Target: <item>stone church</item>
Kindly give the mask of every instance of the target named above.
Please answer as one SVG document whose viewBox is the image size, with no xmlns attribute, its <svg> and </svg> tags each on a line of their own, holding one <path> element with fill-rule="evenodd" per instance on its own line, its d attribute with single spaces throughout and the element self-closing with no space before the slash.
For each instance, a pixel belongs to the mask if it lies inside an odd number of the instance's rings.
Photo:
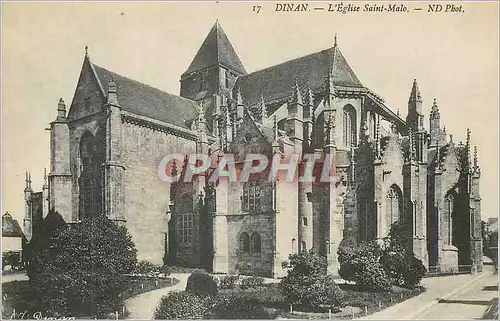
<svg viewBox="0 0 500 321">
<path fill-rule="evenodd" d="M 93 215 L 103 215 L 128 228 L 137 247 L 139 259 L 156 263 L 205 268 L 215 273 L 235 273 L 276 277 L 284 275 L 289 254 L 314 248 L 328 259 L 329 273 L 338 274 L 337 249 L 343 238 L 349 236 L 359 241 L 385 237 L 394 221 L 407 224 L 411 250 L 424 264 L 441 272 L 456 271 L 464 266 L 474 271 L 481 270 L 481 200 L 479 192 L 480 171 L 475 147 L 471 153 L 470 130 L 464 143 L 456 143 L 441 124 L 438 103 L 434 100 L 427 121 L 423 112 L 423 102 L 416 79 L 411 86 L 406 119 L 393 111 L 382 98 L 362 84 L 341 52 L 336 37 L 331 48 L 250 73 L 246 70 L 218 21 L 210 31 L 190 64 L 180 78 L 180 96 L 173 95 L 110 71 L 93 63 L 86 50 L 81 71 L 69 110 L 62 98 L 58 102 L 56 119 L 50 124 L 51 164 L 42 192 L 34 193 L 28 180 L 25 191 L 26 213 L 24 224 L 28 237 L 38 222 L 51 210 L 57 211 L 67 223 L 74 223 Z M 335 154 L 335 167 L 339 180 L 327 183 L 305 183 L 283 180 L 271 182 L 256 174 L 245 184 L 225 180 L 209 183 L 205 175 L 197 175 L 192 183 L 166 183 L 158 178 L 158 165 L 164 156 L 172 153 L 188 154 L 203 153 L 215 159 L 229 153 L 236 156 L 236 167 L 241 168 L 245 154 L 316 154 L 320 160 L 327 154 Z M 171 171 L 181 170 L 182 164 L 174 164 Z"/>
</svg>

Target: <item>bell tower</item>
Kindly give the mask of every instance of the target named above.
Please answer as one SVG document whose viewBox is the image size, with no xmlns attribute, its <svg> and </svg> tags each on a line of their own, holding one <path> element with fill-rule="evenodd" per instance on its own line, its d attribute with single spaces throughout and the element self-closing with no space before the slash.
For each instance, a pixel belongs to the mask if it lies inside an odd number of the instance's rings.
<svg viewBox="0 0 500 321">
<path fill-rule="evenodd" d="M 245 69 L 219 22 L 217 20 L 208 34 L 188 68 L 181 76 L 181 81 L 180 96 L 186 98 L 202 103 L 205 109 L 205 113 L 208 132 L 213 133 L 217 131 L 217 120 L 221 116 L 221 105 L 230 98 L 237 77 L 246 74 Z"/>
</svg>

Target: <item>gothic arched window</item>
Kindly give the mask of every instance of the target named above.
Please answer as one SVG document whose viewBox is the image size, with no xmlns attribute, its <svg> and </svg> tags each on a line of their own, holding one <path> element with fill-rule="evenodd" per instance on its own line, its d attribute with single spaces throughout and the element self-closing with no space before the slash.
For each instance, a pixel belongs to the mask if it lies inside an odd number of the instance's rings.
<svg viewBox="0 0 500 321">
<path fill-rule="evenodd" d="M 249 233 L 243 232 L 240 236 L 240 250 L 245 253 L 251 252 L 250 251 L 250 238 L 248 234 Z"/>
<path fill-rule="evenodd" d="M 242 211 L 253 211 L 260 210 L 261 206 L 261 186 L 259 181 L 252 180 L 245 183 L 243 187 L 242 206 Z"/>
<path fill-rule="evenodd" d="M 80 219 L 101 214 L 102 210 L 101 169 L 101 163 L 98 149 L 96 145 L 96 140 L 90 132 L 85 132 L 80 139 L 79 158 L 79 166 L 78 170 L 80 174 L 79 177 L 79 189 L 80 193 L 79 198 L 79 215 Z"/>
<path fill-rule="evenodd" d="M 302 241 L 301 243 L 301 247 L 300 251 L 302 252 L 306 252 L 307 250 L 307 246 L 306 241 Z"/>
<path fill-rule="evenodd" d="M 398 186 L 394 185 L 389 188 L 386 197 L 386 218 L 389 226 L 396 222 L 403 223 L 402 208 L 402 195 L 401 191 Z"/>
<path fill-rule="evenodd" d="M 261 251 L 261 238 L 259 234 L 257 233 L 253 233 L 251 237 L 251 252 L 256 253 L 260 253 Z"/>
<path fill-rule="evenodd" d="M 346 105 L 343 110 L 343 128 L 344 146 L 351 147 L 356 147 L 356 112 L 354 108 L 350 105 Z"/>
<path fill-rule="evenodd" d="M 178 239 L 179 243 L 186 244 L 190 244 L 193 239 L 193 219 L 194 221 L 193 212 L 193 199 L 189 195 L 185 194 L 180 198 L 177 208 L 177 213 L 178 221 L 177 219 L 178 229 Z"/>
<path fill-rule="evenodd" d="M 303 226 L 307 226 L 308 225 L 308 221 L 307 217 L 303 217 L 302 220 L 302 222 Z"/>
<path fill-rule="evenodd" d="M 453 194 L 451 193 L 445 197 L 445 217 L 446 221 L 445 225 L 448 232 L 446 236 L 445 235 L 446 244 L 451 245 L 453 241 L 452 237 L 453 235 L 452 231 L 453 229 L 453 216 L 455 199 Z"/>
</svg>

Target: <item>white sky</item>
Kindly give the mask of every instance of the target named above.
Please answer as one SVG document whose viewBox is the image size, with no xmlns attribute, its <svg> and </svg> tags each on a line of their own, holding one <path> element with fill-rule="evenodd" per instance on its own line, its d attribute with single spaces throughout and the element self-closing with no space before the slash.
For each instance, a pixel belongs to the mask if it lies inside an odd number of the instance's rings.
<svg viewBox="0 0 500 321">
<path fill-rule="evenodd" d="M 55 118 L 58 99 L 62 96 L 69 106 L 77 83 L 86 43 L 93 62 L 110 70 L 174 94 L 179 94 L 179 77 L 188 66 L 211 27 L 218 18 L 244 65 L 249 72 L 330 47 L 337 31 L 340 49 L 362 83 L 385 98 L 387 105 L 405 117 L 407 102 L 413 78 L 417 78 L 423 98 L 426 125 L 433 98 L 437 98 L 442 122 L 457 142 L 465 139 L 466 127 L 472 128 L 472 144 L 478 145 L 482 179 L 483 218 L 498 216 L 498 3 L 462 3 L 465 12 L 432 14 L 423 11 L 400 14 L 374 13 L 345 14 L 313 11 L 302 13 L 273 12 L 274 4 L 263 2 L 260 14 L 252 12 L 253 3 L 210 2 L 196 3 L 3 3 L 2 7 L 2 212 L 9 211 L 22 223 L 23 211 L 24 170 L 31 170 L 34 190 L 41 190 L 44 167 L 49 167 L 49 132 L 44 130 Z M 406 3 L 411 8 L 428 4 Z"/>
</svg>

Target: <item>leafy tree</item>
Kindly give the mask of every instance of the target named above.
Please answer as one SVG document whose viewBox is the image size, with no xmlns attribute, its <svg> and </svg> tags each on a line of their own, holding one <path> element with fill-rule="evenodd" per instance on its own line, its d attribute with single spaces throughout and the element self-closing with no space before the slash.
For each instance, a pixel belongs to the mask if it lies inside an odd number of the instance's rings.
<svg viewBox="0 0 500 321">
<path fill-rule="evenodd" d="M 30 273 L 30 280 L 33 290 L 44 295 L 37 296 L 41 305 L 46 312 L 56 315 L 90 316 L 104 317 L 109 313 L 120 309 L 123 304 L 122 294 L 127 287 L 126 273 L 130 273 L 137 264 L 137 251 L 126 228 L 115 224 L 102 215 L 98 215 L 84 220 L 80 223 L 54 230 L 52 238 L 44 240 L 45 244 L 41 245 L 45 251 L 37 254 Z"/>
<path fill-rule="evenodd" d="M 347 242 L 341 245 L 338 251 L 340 267 L 339 272 L 340 276 L 346 280 L 355 282 L 362 289 L 370 291 L 386 291 L 390 289 L 392 280 L 387 274 L 380 262 L 380 258 L 384 251 L 377 241 L 372 240 L 355 244 L 351 242 Z"/>
<path fill-rule="evenodd" d="M 331 278 L 326 276 L 327 266 L 326 257 L 317 255 L 312 251 L 289 255 L 289 267 L 288 274 L 281 280 L 280 285 L 281 290 L 288 303 L 297 304 L 311 308 L 325 307 L 327 306 L 333 308 L 341 306 L 343 301 L 343 293 L 333 281 Z"/>
<path fill-rule="evenodd" d="M 384 249 L 380 259 L 382 265 L 388 276 L 392 279 L 392 283 L 399 286 L 404 286 L 412 288 L 419 284 L 421 280 L 427 271 L 424 266 L 421 260 L 417 259 L 409 249 L 409 229 L 407 225 L 396 223 L 392 225 L 388 236 L 384 241 Z"/>
</svg>

